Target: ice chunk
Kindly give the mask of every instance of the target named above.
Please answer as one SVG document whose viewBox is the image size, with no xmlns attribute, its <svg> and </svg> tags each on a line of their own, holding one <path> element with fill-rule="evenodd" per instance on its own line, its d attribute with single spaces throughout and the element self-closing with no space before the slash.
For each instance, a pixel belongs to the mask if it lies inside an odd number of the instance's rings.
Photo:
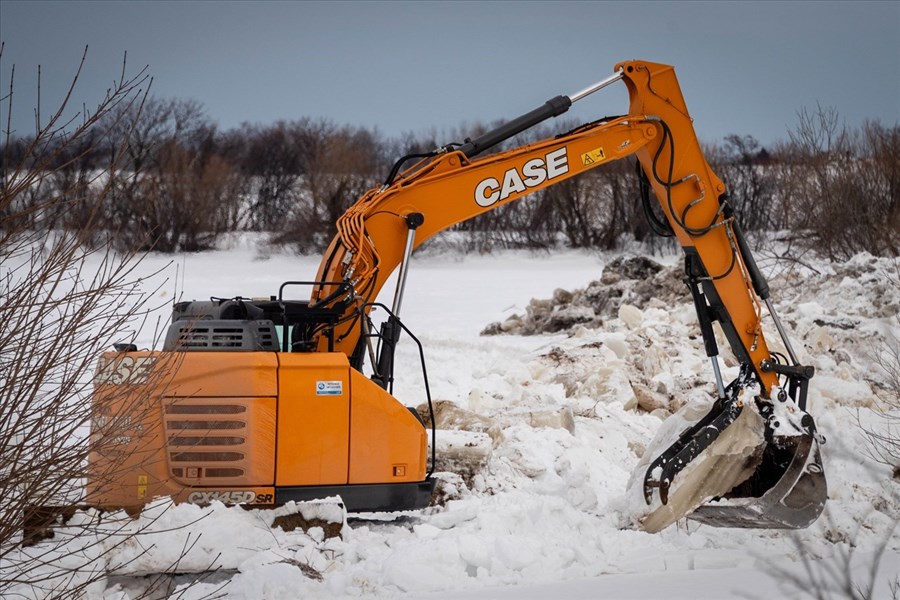
<svg viewBox="0 0 900 600">
<path fill-rule="evenodd" d="M 634 330 L 640 327 L 644 318 L 642 311 L 638 308 L 630 304 L 623 304 L 619 307 L 618 316 L 625 324 L 629 329 Z"/>
<path fill-rule="evenodd" d="M 469 480 L 486 466 L 491 457 L 492 449 L 492 441 L 490 436 L 484 433 L 456 430 L 438 430 L 436 436 L 437 443 L 436 450 L 437 459 L 436 470 L 453 472 L 462 476 L 464 480 Z"/>
<path fill-rule="evenodd" d="M 646 503 L 643 491 L 644 478 L 650 463 L 674 442 L 685 429 L 702 418 L 710 407 L 701 403 L 689 403 L 666 421 L 633 472 L 628 485 L 628 495 L 633 520 L 642 530 L 656 533 L 689 514 L 699 506 L 713 498 L 725 494 L 744 481 L 753 473 L 764 445 L 764 422 L 752 401 L 745 401 L 744 409 L 734 422 L 724 429 L 710 446 L 676 474 L 670 485 L 668 503 L 664 506 L 656 493 L 650 505 Z"/>
</svg>

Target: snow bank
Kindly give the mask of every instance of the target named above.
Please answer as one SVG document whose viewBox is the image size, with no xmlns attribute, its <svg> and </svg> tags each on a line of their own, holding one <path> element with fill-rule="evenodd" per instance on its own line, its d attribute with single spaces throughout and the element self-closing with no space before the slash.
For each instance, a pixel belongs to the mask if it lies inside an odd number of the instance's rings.
<svg viewBox="0 0 900 600">
<path fill-rule="evenodd" d="M 893 532 L 900 515 L 900 484 L 886 467 L 871 459 L 856 419 L 871 423 L 873 405 L 889 391 L 871 356 L 882 341 L 897 333 L 898 289 L 887 280 L 890 264 L 865 255 L 844 265 L 815 264 L 816 271 L 787 271 L 772 280 L 773 294 L 800 356 L 818 368 L 810 390 L 810 409 L 828 442 L 822 449 L 830 494 L 825 516 L 806 531 L 723 530 L 681 520 L 654 535 L 631 528 L 635 500 L 626 493 L 629 478 L 666 417 L 687 403 L 709 401 L 715 391 L 689 301 L 624 295 L 613 311 L 541 336 L 478 336 L 484 324 L 527 313 L 530 298 L 550 298 L 556 289 L 590 289 L 603 263 L 615 257 L 570 253 L 541 256 L 508 253 L 497 257 L 431 257 L 412 261 L 402 318 L 425 344 L 432 395 L 469 414 L 467 427 L 448 427 L 437 442 L 443 450 L 473 442 L 482 460 L 470 476 L 444 475 L 449 492 L 440 506 L 403 514 L 350 516 L 347 534 L 326 539 L 324 532 L 272 530 L 257 514 L 224 507 L 167 507 L 159 521 L 171 527 L 111 549 L 103 560 L 123 574 L 91 588 L 88 598 L 126 600 L 148 581 L 138 574 L 171 564 L 187 545 L 202 551 L 194 561 L 228 570 L 202 582 L 172 580 L 172 591 L 187 599 L 219 594 L 229 598 L 481 598 L 612 597 L 721 598 L 746 593 L 798 599 L 812 587 L 775 575 L 777 566 L 803 578 L 803 560 L 840 569 L 842 556 L 853 551 L 852 573 L 862 574 L 883 542 L 887 548 L 877 580 L 881 591 L 900 564 L 900 542 Z M 239 248 L 235 251 L 183 257 L 185 297 L 267 295 L 277 288 L 286 273 L 314 273 L 318 260 L 274 255 L 259 263 L 254 249 Z M 395 395 L 413 407 L 424 401 L 415 345 L 400 339 Z M 571 415 L 571 427 L 535 422 L 534 415 Z M 727 379 L 737 376 L 737 364 L 726 353 L 722 368 Z M 85 541 L 71 537 L 71 555 Z M 679 257 L 667 257 L 663 262 L 677 265 Z"/>
</svg>

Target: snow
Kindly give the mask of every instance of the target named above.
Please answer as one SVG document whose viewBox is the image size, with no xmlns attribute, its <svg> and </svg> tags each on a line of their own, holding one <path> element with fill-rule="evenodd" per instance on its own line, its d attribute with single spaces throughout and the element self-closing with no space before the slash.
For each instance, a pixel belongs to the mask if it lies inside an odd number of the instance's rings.
<svg viewBox="0 0 900 600">
<path fill-rule="evenodd" d="M 825 514 L 807 531 L 717 529 L 683 519 L 655 534 L 636 530 L 631 523 L 635 500 L 627 494 L 628 481 L 665 417 L 689 400 L 708 401 L 716 388 L 689 305 L 625 306 L 601 328 L 576 327 L 569 333 L 532 336 L 479 336 L 486 325 L 525 311 L 532 298 L 550 298 L 558 287 L 573 291 L 597 280 L 610 255 L 566 251 L 541 254 L 503 252 L 491 256 L 415 255 L 400 317 L 424 344 L 433 399 L 446 401 L 483 419 L 484 429 L 440 431 L 438 449 L 472 446 L 484 465 L 466 477 L 446 476 L 444 505 L 401 514 L 350 515 L 341 537 L 325 537 L 321 528 L 288 532 L 270 526 L 273 516 L 217 504 L 204 508 L 158 501 L 136 521 L 114 514 L 110 526 L 141 534 L 115 547 L 120 535 L 92 547 L 76 526 L 97 516 L 81 512 L 61 535 L 72 537 L 58 551 L 60 560 L 93 555 L 111 574 L 87 589 L 87 599 L 124 600 L 137 597 L 146 573 L 164 571 L 178 560 L 178 572 L 216 567 L 217 577 L 197 582 L 174 578 L 172 585 L 188 600 L 220 594 L 233 599 L 404 597 L 437 600 L 492 598 L 658 598 L 805 597 L 811 588 L 807 573 L 846 572 L 865 583 L 873 561 L 879 565 L 873 598 L 890 598 L 889 584 L 900 572 L 900 482 L 870 456 L 857 420 L 873 424 L 883 377 L 874 365 L 878 339 L 900 334 L 898 286 L 889 286 L 890 262 L 864 255 L 842 265 L 815 263 L 815 270 L 795 268 L 772 280 L 773 295 L 802 361 L 816 365 L 808 407 L 828 442 L 821 448 L 830 490 Z M 157 295 L 159 327 L 164 328 L 172 299 L 271 295 L 285 279 L 313 279 L 319 259 L 272 251 L 251 238 L 239 238 L 227 250 L 177 257 L 167 271 L 170 280 Z M 405 338 L 400 341 L 395 395 L 411 407 L 424 401 L 416 346 Z M 153 320 L 134 336 L 139 347 L 154 347 Z M 169 263 L 170 257 L 150 256 L 142 267 L 149 274 Z M 571 427 L 552 421 L 533 419 L 535 415 L 570 415 Z M 722 356 L 726 381 L 738 375 L 735 363 Z M 672 405 L 644 407 L 652 398 L 679 398 Z M 383 299 L 389 306 L 394 284 L 389 280 Z M 40 596 L 20 586 L 23 597 Z M 160 283 L 148 277 L 147 290 Z M 661 259 L 675 265 L 679 256 Z"/>
</svg>

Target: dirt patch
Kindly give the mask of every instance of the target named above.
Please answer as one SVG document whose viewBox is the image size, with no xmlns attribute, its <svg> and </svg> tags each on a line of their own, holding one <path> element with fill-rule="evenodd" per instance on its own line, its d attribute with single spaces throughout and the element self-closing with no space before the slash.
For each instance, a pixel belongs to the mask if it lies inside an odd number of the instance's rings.
<svg viewBox="0 0 900 600">
<path fill-rule="evenodd" d="M 279 527 L 286 532 L 290 532 L 299 529 L 306 532 L 315 527 L 319 527 L 323 530 L 325 539 L 342 537 L 343 523 L 337 523 L 319 518 L 304 518 L 303 514 L 296 513 L 294 514 L 276 516 L 273 522 L 273 527 Z"/>
<path fill-rule="evenodd" d="M 557 289 L 550 299 L 531 299 L 524 315 L 513 315 L 505 321 L 492 323 L 482 331 L 481 335 L 534 335 L 544 333 L 570 332 L 577 326 L 596 328 L 602 326 L 606 320 L 619 316 L 620 307 L 627 305 L 642 309 L 652 305 L 663 306 L 690 301 L 688 291 L 682 280 L 682 267 L 666 267 L 646 257 L 619 257 L 608 264 L 604 269 L 600 279 L 589 284 L 586 288 L 573 291 Z"/>
</svg>

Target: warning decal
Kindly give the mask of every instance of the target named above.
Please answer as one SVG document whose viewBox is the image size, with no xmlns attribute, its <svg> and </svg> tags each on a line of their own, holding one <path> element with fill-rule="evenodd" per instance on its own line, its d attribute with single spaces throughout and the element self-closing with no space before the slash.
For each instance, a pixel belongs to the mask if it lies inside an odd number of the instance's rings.
<svg viewBox="0 0 900 600">
<path fill-rule="evenodd" d="M 606 159 L 605 153 L 602 147 L 598 147 L 600 148 L 595 149 L 581 155 L 583 166 L 588 166 L 602 161 Z"/>
<path fill-rule="evenodd" d="M 316 395 L 320 396 L 323 395 L 343 395 L 342 381 L 338 380 L 336 381 L 316 381 Z"/>
</svg>

